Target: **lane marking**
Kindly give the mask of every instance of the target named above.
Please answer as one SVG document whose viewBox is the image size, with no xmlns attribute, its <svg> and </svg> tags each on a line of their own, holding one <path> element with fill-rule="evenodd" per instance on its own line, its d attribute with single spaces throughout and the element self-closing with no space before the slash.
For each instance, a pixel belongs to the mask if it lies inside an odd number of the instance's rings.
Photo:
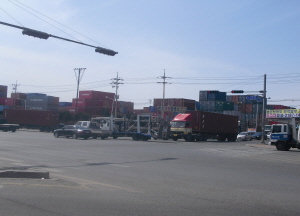
<svg viewBox="0 0 300 216">
<path fill-rule="evenodd" d="M 24 161 L 11 159 L 0 157 L 0 160 L 4 160 L 18 163 L 22 163 Z"/>
<path fill-rule="evenodd" d="M 139 191 L 127 188 L 122 187 L 109 184 L 98 182 L 88 180 L 84 179 L 82 179 L 74 177 L 67 176 L 55 174 L 51 174 L 51 176 L 53 175 L 59 177 L 68 179 L 72 179 L 74 180 L 86 182 L 87 183 L 80 183 L 84 185 L 88 184 L 95 185 L 100 185 L 112 188 L 124 190 L 131 192 L 141 192 L 143 191 Z"/>
<path fill-rule="evenodd" d="M 111 166 L 121 167 L 126 168 L 131 167 L 129 166 L 122 165 L 116 164 L 111 164 Z"/>
</svg>

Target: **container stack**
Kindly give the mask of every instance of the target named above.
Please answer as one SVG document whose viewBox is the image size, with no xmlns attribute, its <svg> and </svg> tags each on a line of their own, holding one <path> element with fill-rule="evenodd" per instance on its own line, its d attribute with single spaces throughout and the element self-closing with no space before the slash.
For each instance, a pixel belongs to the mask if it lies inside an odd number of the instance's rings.
<svg viewBox="0 0 300 216">
<path fill-rule="evenodd" d="M 119 101 L 118 102 L 117 107 L 118 113 L 120 113 L 122 115 L 126 114 L 133 113 L 134 108 L 134 104 L 133 102 Z"/>
<path fill-rule="evenodd" d="M 25 109 L 26 100 L 27 98 L 27 94 L 23 93 L 11 93 L 11 98 L 7 98 L 6 104 L 8 104 L 6 105 L 11 107 L 9 108 L 20 109 Z"/>
<path fill-rule="evenodd" d="M 45 94 L 37 93 L 28 93 L 25 102 L 25 109 L 28 110 L 45 110 L 58 111 L 59 101 L 59 97 L 49 96 Z"/>
<path fill-rule="evenodd" d="M 197 110 L 202 111 L 212 112 L 219 113 L 223 113 L 223 111 L 233 111 L 234 109 L 234 102 L 230 101 L 227 101 L 227 96 L 226 92 L 212 91 L 200 91 L 199 94 L 199 105 L 197 102 Z"/>
<path fill-rule="evenodd" d="M 89 90 L 91 91 L 80 91 L 79 93 L 79 97 L 78 99 L 74 98 L 72 101 L 72 105 L 70 106 L 65 106 L 65 110 L 72 112 L 76 112 L 76 105 L 77 107 L 77 112 L 82 112 L 88 114 L 92 116 L 108 116 L 112 113 L 112 108 L 117 108 L 117 114 L 120 115 L 124 115 L 130 113 L 134 112 L 133 111 L 134 104 L 131 102 L 120 101 L 119 100 L 117 104 L 114 103 L 115 93 L 105 92 L 99 91 L 95 91 Z"/>
<path fill-rule="evenodd" d="M 0 86 L 0 112 L 4 112 L 2 111 L 6 108 L 5 101 L 7 97 L 7 86 L 1 85 Z"/>
<path fill-rule="evenodd" d="M 180 98 L 165 98 L 164 101 L 160 98 L 155 98 L 154 100 L 153 107 L 149 107 L 149 111 L 160 118 L 161 118 L 162 108 L 164 104 L 164 119 L 168 120 L 172 120 L 177 114 L 186 112 L 187 110 L 191 110 L 191 111 L 195 110 L 195 100 Z"/>
<path fill-rule="evenodd" d="M 263 99 L 261 96 L 251 95 L 227 95 L 226 92 L 210 91 L 200 91 L 199 96 L 199 103 L 196 103 L 197 110 L 211 112 L 220 113 L 230 115 L 238 116 L 241 126 L 241 130 L 247 130 L 247 128 L 255 128 L 261 124 L 262 106 Z"/>
<path fill-rule="evenodd" d="M 112 105 L 115 95 L 115 93 L 88 90 L 90 91 L 79 91 L 79 95 L 78 99 L 74 98 L 72 101 L 72 106 L 65 106 L 66 110 L 72 112 L 76 112 L 76 106 L 77 108 L 77 112 L 81 112 L 94 116 L 98 116 L 109 115 L 111 111 Z"/>
</svg>

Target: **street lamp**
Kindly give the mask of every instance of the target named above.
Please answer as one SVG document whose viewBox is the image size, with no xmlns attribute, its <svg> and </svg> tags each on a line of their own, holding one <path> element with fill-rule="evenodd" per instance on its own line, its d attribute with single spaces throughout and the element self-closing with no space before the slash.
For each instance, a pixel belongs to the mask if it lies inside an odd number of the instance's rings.
<svg viewBox="0 0 300 216">
<path fill-rule="evenodd" d="M 115 100 L 107 96 L 105 97 L 112 100 L 111 116 L 113 116 L 114 100 L 115 102 Z"/>
</svg>

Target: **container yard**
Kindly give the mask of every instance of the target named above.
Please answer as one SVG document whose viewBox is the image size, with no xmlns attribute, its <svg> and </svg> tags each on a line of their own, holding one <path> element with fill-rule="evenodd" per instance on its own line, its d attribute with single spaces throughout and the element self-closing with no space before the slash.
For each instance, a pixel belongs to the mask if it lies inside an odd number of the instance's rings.
<svg viewBox="0 0 300 216">
<path fill-rule="evenodd" d="M 145 107 L 139 110 L 134 110 L 134 103 L 126 101 L 114 101 L 115 93 L 90 90 L 84 91 L 79 91 L 79 95 L 78 99 L 74 98 L 69 102 L 60 102 L 58 97 L 51 96 L 40 93 L 11 93 L 11 98 L 8 97 L 8 87 L 0 84 L 0 115 L 7 109 L 28 110 L 33 110 L 59 112 L 69 112 L 72 114 L 79 113 L 83 113 L 91 117 L 118 115 L 114 117 L 125 117 L 130 118 L 131 116 L 143 113 L 151 114 L 153 119 L 158 122 L 162 119 L 169 123 L 176 115 L 190 111 L 202 111 L 230 115 L 238 117 L 239 121 L 239 131 L 246 131 L 249 129 L 260 131 L 261 129 L 263 97 L 255 95 L 237 95 L 235 94 L 229 95 L 225 92 L 220 92 L 215 90 L 199 91 L 199 102 L 192 99 L 178 98 L 154 98 L 153 106 Z M 267 105 L 265 109 L 290 109 L 290 107 L 279 105 Z"/>
</svg>

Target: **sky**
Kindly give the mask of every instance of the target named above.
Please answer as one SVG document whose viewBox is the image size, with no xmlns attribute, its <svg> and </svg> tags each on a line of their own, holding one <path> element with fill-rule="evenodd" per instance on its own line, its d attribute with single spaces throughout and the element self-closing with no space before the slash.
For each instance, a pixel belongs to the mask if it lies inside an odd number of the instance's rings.
<svg viewBox="0 0 300 216">
<path fill-rule="evenodd" d="M 150 0 L 91 0 L 87 1 L 77 0 L 53 0 L 49 1 L 33 0 L 0 0 L 0 21 L 41 31 L 49 34 L 82 42 L 90 45 L 103 47 L 118 52 L 114 57 L 96 53 L 94 48 L 53 38 L 45 40 L 23 35 L 21 29 L 0 25 L 0 55 L 1 85 L 8 85 L 8 95 L 14 91 L 13 86 L 17 86 L 17 92 L 30 93 L 43 93 L 53 96 L 60 97 L 60 101 L 70 101 L 76 97 L 77 82 L 74 68 L 86 68 L 80 82 L 80 90 L 91 90 L 109 92 L 116 92 L 110 82 L 119 75 L 122 84 L 118 87 L 119 100 L 134 102 L 137 109 L 152 105 L 153 98 L 163 98 L 163 74 L 167 77 L 165 87 L 165 98 L 184 98 L 199 101 L 199 91 L 216 90 L 227 92 L 234 90 L 244 90 L 246 94 L 258 94 L 264 87 L 264 75 L 266 75 L 266 84 L 268 104 L 282 104 L 300 109 L 300 97 L 298 93 L 300 57 L 299 25 L 300 21 L 300 0 L 244 0 L 240 1 L 232 0 Z"/>
</svg>

